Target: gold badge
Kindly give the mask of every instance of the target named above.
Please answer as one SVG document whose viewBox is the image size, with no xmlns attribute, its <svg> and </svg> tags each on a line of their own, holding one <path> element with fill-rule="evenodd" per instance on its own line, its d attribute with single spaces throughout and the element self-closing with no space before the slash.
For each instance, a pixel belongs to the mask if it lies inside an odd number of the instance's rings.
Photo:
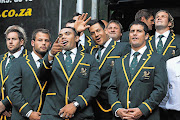
<svg viewBox="0 0 180 120">
<path fill-rule="evenodd" d="M 175 50 L 172 50 L 172 55 L 175 56 Z"/>
<path fill-rule="evenodd" d="M 85 68 L 81 68 L 81 72 L 80 73 L 84 76 L 88 75 L 87 74 L 87 69 Z"/>
<path fill-rule="evenodd" d="M 111 61 L 111 62 L 110 66 L 113 67 L 114 67 L 115 61 Z"/>
<path fill-rule="evenodd" d="M 144 77 L 144 79 L 149 79 L 150 77 L 150 72 L 148 71 L 144 71 L 144 75 L 141 77 Z"/>
</svg>

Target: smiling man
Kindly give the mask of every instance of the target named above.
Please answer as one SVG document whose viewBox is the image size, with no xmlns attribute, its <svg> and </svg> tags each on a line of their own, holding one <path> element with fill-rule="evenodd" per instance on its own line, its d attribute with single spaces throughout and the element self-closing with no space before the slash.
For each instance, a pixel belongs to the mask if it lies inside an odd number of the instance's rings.
<svg viewBox="0 0 180 120">
<path fill-rule="evenodd" d="M 79 18 L 75 23 L 75 27 L 78 32 L 79 32 L 87 28 L 88 28 L 92 38 L 97 45 L 93 47 L 92 48 L 90 54 L 91 54 L 95 57 L 99 64 L 99 68 L 101 77 L 101 89 L 99 93 L 94 102 L 93 107 L 95 114 L 95 120 L 108 120 L 112 119 L 112 113 L 110 104 L 108 102 L 108 96 L 106 90 L 108 86 L 109 82 L 109 80 L 112 69 L 113 68 L 115 59 L 119 58 L 126 54 L 126 53 L 130 51 L 130 45 L 126 42 L 119 42 L 119 43 L 115 41 L 110 38 L 109 37 L 105 28 L 105 27 L 104 23 L 100 20 L 91 20 L 90 22 L 89 19 L 91 18 L 89 18 L 85 21 L 87 14 L 83 14 L 83 15 L 79 17 Z M 86 23 L 89 21 L 89 23 L 88 24 L 90 25 L 86 25 Z"/>
<path fill-rule="evenodd" d="M 155 18 L 155 28 L 156 30 L 155 35 L 151 36 L 148 40 L 147 45 L 151 51 L 152 50 L 153 52 L 157 52 L 158 54 L 162 54 L 165 59 L 166 60 L 167 60 L 176 56 L 180 54 L 180 45 L 179 47 L 180 41 L 180 36 L 175 34 L 173 30 L 174 24 L 174 19 L 170 13 L 168 11 L 164 10 L 160 10 L 156 13 Z"/>
<path fill-rule="evenodd" d="M 98 67 L 98 63 L 92 55 L 81 52 L 81 49 L 77 49 L 77 44 L 79 37 L 73 28 L 67 27 L 60 30 L 58 39 L 54 43 L 49 53 L 45 58 L 44 62 L 44 66 L 41 67 L 40 74 L 45 79 L 49 78 L 49 85 L 48 91 L 42 113 L 41 120 L 61 120 L 65 119 L 80 120 L 94 120 L 94 114 L 92 108 L 92 103 L 93 98 L 97 96 L 101 86 L 100 81 L 100 77 Z"/>
<path fill-rule="evenodd" d="M 111 105 L 112 110 L 114 114 L 114 120 L 121 120 L 125 119 L 130 120 L 160 120 L 160 118 L 158 106 L 161 101 L 166 94 L 167 82 L 167 77 L 165 63 L 162 56 L 156 53 L 151 52 L 146 45 L 146 41 L 148 38 L 148 28 L 146 24 L 140 21 L 134 21 L 130 26 L 130 31 L 129 36 L 131 47 L 131 52 L 119 59 L 116 59 L 114 67 L 112 71 L 110 79 L 110 83 L 107 90 L 109 98 L 109 102 Z"/>
<path fill-rule="evenodd" d="M 32 37 L 32 39 L 31 44 L 33 48 L 33 50 L 31 53 L 24 57 L 22 57 L 16 60 L 12 65 L 12 67 L 9 73 L 9 77 L 7 82 L 8 94 L 11 101 L 13 105 L 12 110 L 12 115 L 11 119 L 14 120 L 40 120 L 41 112 L 40 114 L 43 105 L 44 97 L 44 90 L 45 92 L 47 82 L 40 79 L 39 80 L 38 72 L 38 68 L 41 66 L 42 62 L 41 64 L 42 59 L 50 47 L 51 46 L 50 35 L 49 30 L 45 29 L 37 29 L 33 32 Z"/>
</svg>

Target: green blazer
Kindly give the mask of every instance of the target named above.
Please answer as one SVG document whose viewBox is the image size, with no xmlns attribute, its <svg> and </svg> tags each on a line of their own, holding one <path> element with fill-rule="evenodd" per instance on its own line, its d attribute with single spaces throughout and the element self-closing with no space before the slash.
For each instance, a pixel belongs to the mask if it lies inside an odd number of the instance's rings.
<svg viewBox="0 0 180 120">
<path fill-rule="evenodd" d="M 127 32 L 123 32 L 122 39 L 121 37 L 121 42 L 129 42 L 129 31 L 125 31 Z"/>
<path fill-rule="evenodd" d="M 0 93 L 0 97 L 2 101 L 5 106 L 7 111 L 9 111 L 11 108 L 11 103 L 12 105 L 11 101 L 7 95 L 6 89 L 6 85 L 5 84 L 9 76 L 7 75 L 5 75 L 5 66 L 7 61 L 8 53 L 7 51 L 7 53 L 0 55 L 0 79 L 1 77 L 0 85 L 1 89 Z M 20 56 L 18 57 L 26 56 L 28 53 L 27 49 L 24 49 Z M 1 115 L 1 119 L 2 118 L 1 120 L 4 120 L 5 118 L 5 120 L 8 118 L 5 116 Z"/>
<path fill-rule="evenodd" d="M 108 102 L 108 95 L 106 91 L 107 88 L 109 83 L 109 80 L 112 69 L 113 68 L 115 59 L 119 58 L 124 55 L 130 51 L 130 45 L 126 42 L 121 42 L 119 43 L 113 40 L 112 40 L 104 52 L 101 59 L 99 63 L 99 69 L 101 77 L 101 89 L 97 97 L 96 96 L 97 102 L 97 104 L 102 111 L 105 112 L 109 112 L 111 111 L 111 107 Z M 90 53 L 91 54 L 95 56 L 98 50 L 98 45 L 94 46 L 93 46 Z"/>
<path fill-rule="evenodd" d="M 86 36 L 85 37 L 85 46 L 81 45 L 78 47 L 78 49 L 83 50 L 84 53 L 90 53 L 91 48 L 96 45 L 95 44 L 95 43 L 90 37 Z"/>
<path fill-rule="evenodd" d="M 48 119 L 55 120 L 60 120 L 63 118 L 60 118 L 58 114 L 60 109 L 66 105 L 74 101 L 77 101 L 80 105 L 80 106 L 77 110 L 74 115 L 73 120 L 93 119 L 94 115 L 92 110 L 91 103 L 92 99 L 97 95 L 99 91 L 101 86 L 100 81 L 100 76 L 98 68 L 98 64 L 95 59 L 92 55 L 88 54 L 78 51 L 75 58 L 72 68 L 71 74 L 68 78 L 67 72 L 63 55 L 61 52 L 56 55 L 53 62 L 52 67 L 49 66 L 51 66 L 48 60 L 48 58 L 46 55 L 44 62 L 44 66 L 41 67 L 40 72 L 40 76 L 43 76 L 44 78 L 48 78 L 48 76 L 51 76 L 49 80 L 50 85 L 49 83 L 48 93 L 46 94 L 46 98 L 42 113 L 41 119 L 44 120 L 50 120 Z"/>
<path fill-rule="evenodd" d="M 159 103 L 160 103 L 166 94 L 167 86 L 167 82 L 168 82 L 166 70 L 165 61 L 162 56 L 156 53 L 152 53 L 150 50 L 146 49 L 146 50 L 142 56 L 135 70 L 135 73 L 131 79 L 129 64 L 130 54 L 128 54 L 121 58 L 116 60 L 115 63 L 114 67 L 112 71 L 110 79 L 110 83 L 107 90 L 109 99 L 113 113 L 119 108 L 133 108 L 137 107 L 142 111 L 143 115 L 140 119 L 141 120 L 159 120 L 160 118 L 158 108 Z M 114 119 L 120 119 L 115 117 L 114 117 Z"/>
<path fill-rule="evenodd" d="M 163 48 L 163 50 L 162 55 L 163 55 L 165 60 L 167 60 L 171 58 L 179 55 L 180 53 L 180 36 L 178 35 L 176 35 L 173 33 L 171 31 L 166 42 Z M 155 36 L 151 36 L 151 38 L 150 36 L 147 42 L 146 42 L 149 49 L 154 52 L 157 52 L 155 44 Z"/>
<path fill-rule="evenodd" d="M 27 56 L 16 59 L 17 60 L 13 63 L 9 73 L 9 77 L 7 82 L 8 94 L 11 101 L 13 105 L 12 111 L 12 115 L 11 119 L 14 120 L 28 120 L 28 118 L 24 116 L 31 110 L 41 112 L 42 107 L 44 98 L 44 90 L 45 92 L 47 82 L 41 81 L 38 77 L 37 72 L 38 74 L 38 70 L 34 60 L 31 54 L 28 54 Z"/>
</svg>

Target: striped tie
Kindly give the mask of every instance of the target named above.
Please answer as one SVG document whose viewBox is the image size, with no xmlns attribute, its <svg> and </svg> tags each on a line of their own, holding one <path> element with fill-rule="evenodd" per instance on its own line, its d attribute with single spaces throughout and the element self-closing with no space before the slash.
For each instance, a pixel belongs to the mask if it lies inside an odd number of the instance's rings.
<svg viewBox="0 0 180 120">
<path fill-rule="evenodd" d="M 158 38 L 159 36 L 159 41 L 157 45 L 157 52 L 158 54 L 162 54 L 163 47 L 162 38 L 165 36 L 163 35 L 159 35 Z"/>
</svg>

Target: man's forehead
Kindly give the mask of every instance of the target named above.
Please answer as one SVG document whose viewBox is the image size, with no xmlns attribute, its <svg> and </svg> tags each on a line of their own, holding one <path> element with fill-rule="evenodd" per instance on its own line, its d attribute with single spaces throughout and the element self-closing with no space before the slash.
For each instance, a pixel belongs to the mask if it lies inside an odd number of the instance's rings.
<svg viewBox="0 0 180 120">
<path fill-rule="evenodd" d="M 70 28 L 64 28 L 62 29 L 61 29 L 59 33 L 72 32 L 74 31 Z"/>
</svg>

